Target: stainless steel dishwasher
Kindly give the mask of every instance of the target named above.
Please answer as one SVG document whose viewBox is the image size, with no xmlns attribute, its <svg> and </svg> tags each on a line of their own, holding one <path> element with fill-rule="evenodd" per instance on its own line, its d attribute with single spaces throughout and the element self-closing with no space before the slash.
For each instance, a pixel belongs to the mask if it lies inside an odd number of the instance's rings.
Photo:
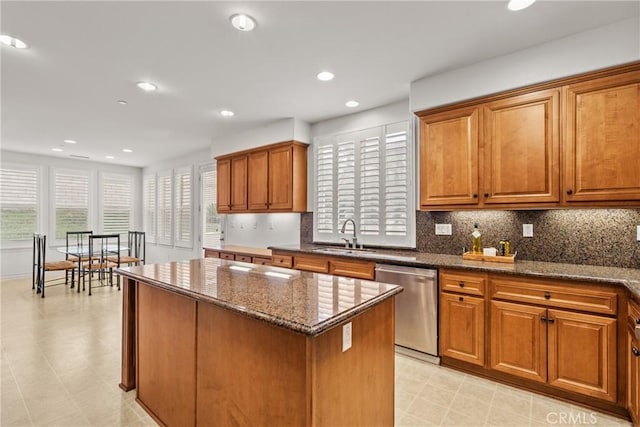
<svg viewBox="0 0 640 427">
<path fill-rule="evenodd" d="M 438 293 L 437 270 L 424 269 L 382 264 L 376 264 L 375 281 L 400 285 L 405 290 L 396 296 L 395 325 L 395 337 L 396 351 L 434 363 L 439 363 L 438 350 L 437 326 L 438 316 Z"/>
</svg>

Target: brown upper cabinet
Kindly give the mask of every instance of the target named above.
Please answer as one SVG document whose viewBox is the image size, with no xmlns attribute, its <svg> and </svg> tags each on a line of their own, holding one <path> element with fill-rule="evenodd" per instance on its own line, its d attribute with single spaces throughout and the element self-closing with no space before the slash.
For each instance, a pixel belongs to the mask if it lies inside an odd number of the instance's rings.
<svg viewBox="0 0 640 427">
<path fill-rule="evenodd" d="M 640 63 L 627 65 L 519 89 L 416 113 L 420 121 L 420 208 L 426 210 L 493 208 L 550 208 L 564 206 L 591 206 L 636 205 L 640 197 L 640 169 L 636 164 L 640 154 Z"/>
<path fill-rule="evenodd" d="M 294 141 L 287 141 L 237 153 L 216 157 L 218 168 L 218 212 L 305 212 L 307 205 L 306 195 L 307 189 L 307 145 Z M 230 208 L 224 208 L 225 201 Z M 231 166 L 225 165 L 230 161 Z M 230 175 L 231 179 L 226 178 Z"/>
<path fill-rule="evenodd" d="M 565 201 L 570 202 L 583 201 L 640 200 L 640 105 L 640 71 L 636 71 L 566 86 L 567 117 L 564 179 Z"/>
</svg>

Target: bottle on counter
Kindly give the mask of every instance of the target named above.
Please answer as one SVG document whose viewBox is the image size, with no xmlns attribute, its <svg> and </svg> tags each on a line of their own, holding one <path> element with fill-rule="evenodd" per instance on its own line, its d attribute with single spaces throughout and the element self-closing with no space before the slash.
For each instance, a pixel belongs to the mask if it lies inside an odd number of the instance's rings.
<svg viewBox="0 0 640 427">
<path fill-rule="evenodd" d="M 479 226 L 476 222 L 474 225 L 474 230 L 472 234 L 472 253 L 482 253 L 482 252 L 481 234 L 479 230 Z"/>
</svg>

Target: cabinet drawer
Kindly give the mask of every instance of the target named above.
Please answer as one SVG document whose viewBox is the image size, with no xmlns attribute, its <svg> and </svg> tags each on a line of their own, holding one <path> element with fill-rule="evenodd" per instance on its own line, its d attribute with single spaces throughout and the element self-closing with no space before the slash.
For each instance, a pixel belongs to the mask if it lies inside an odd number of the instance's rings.
<svg viewBox="0 0 640 427">
<path fill-rule="evenodd" d="M 275 266 L 282 267 L 291 268 L 293 264 L 293 257 L 288 255 L 273 255 L 272 260 L 272 265 Z"/>
<path fill-rule="evenodd" d="M 583 311 L 613 315 L 617 314 L 617 296 L 615 292 L 602 289 L 593 289 L 587 285 L 578 283 L 574 286 L 565 286 L 542 282 L 524 281 L 513 278 L 501 278 L 497 277 L 491 279 L 491 298 L 506 300 L 524 302 L 552 307 L 557 307 Z"/>
<path fill-rule="evenodd" d="M 235 260 L 238 261 L 250 263 L 252 262 L 252 257 L 247 255 L 242 255 L 236 254 L 235 256 Z"/>
<path fill-rule="evenodd" d="M 234 254 L 230 253 L 226 253 L 222 252 L 220 253 L 220 257 L 221 259 L 230 260 L 235 260 L 235 258 Z"/>
<path fill-rule="evenodd" d="M 332 259 L 330 262 L 330 274 L 362 279 L 373 280 L 375 269 L 375 263 L 367 262 L 342 260 Z"/>
<path fill-rule="evenodd" d="M 205 258 L 210 258 L 208 257 L 215 258 L 220 258 L 220 252 L 218 251 L 209 250 L 205 250 L 204 255 Z"/>
<path fill-rule="evenodd" d="M 253 257 L 253 262 L 254 264 L 263 265 L 272 265 L 272 260 L 271 258 L 261 257 Z"/>
<path fill-rule="evenodd" d="M 300 270 L 316 272 L 325 273 L 329 272 L 329 260 L 323 257 L 316 257 L 300 256 L 296 255 L 293 260 L 293 268 Z"/>
<path fill-rule="evenodd" d="M 454 271 L 444 270 L 440 272 L 440 282 L 441 290 L 472 295 L 484 296 L 485 292 L 487 278 L 486 275 L 480 274 L 472 274 Z"/>
</svg>

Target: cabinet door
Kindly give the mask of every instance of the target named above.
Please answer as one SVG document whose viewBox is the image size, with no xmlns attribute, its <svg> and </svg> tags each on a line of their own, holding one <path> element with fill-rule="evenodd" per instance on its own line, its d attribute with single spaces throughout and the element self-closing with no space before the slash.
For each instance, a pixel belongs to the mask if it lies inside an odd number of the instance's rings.
<svg viewBox="0 0 640 427">
<path fill-rule="evenodd" d="M 291 210 L 293 206 L 293 167 L 292 158 L 293 150 L 291 146 L 273 149 L 269 151 L 269 183 L 268 187 L 269 195 L 269 210 Z"/>
<path fill-rule="evenodd" d="M 247 210 L 247 156 L 231 158 L 231 211 L 243 211 Z"/>
<path fill-rule="evenodd" d="M 216 188 L 217 196 L 217 212 L 228 212 L 231 208 L 231 159 L 226 159 L 224 160 L 218 160 L 216 168 L 217 180 Z"/>
<path fill-rule="evenodd" d="M 265 150 L 263 151 L 251 152 L 248 156 L 248 206 L 249 210 L 264 210 L 268 208 L 268 190 L 269 152 Z"/>
<path fill-rule="evenodd" d="M 568 86 L 566 92 L 567 106 L 564 188 L 566 201 L 605 201 L 640 200 L 640 169 L 637 164 L 640 157 L 640 72 L 637 71 Z"/>
<path fill-rule="evenodd" d="M 453 358 L 481 366 L 485 363 L 484 298 L 442 292 L 440 296 L 440 355 Z"/>
<path fill-rule="evenodd" d="M 627 399 L 628 401 L 627 406 L 632 418 L 636 425 L 640 424 L 640 344 L 634 340 L 634 336 L 629 331 L 628 338 L 628 363 L 627 394 L 628 392 Z"/>
<path fill-rule="evenodd" d="M 479 112 L 477 107 L 458 110 L 422 117 L 420 128 L 420 202 L 422 207 L 443 205 L 474 204 L 478 203 L 478 138 Z"/>
<path fill-rule="evenodd" d="M 509 98 L 486 104 L 483 111 L 484 130 L 483 203 L 512 203 L 559 202 L 559 88 Z"/>
<path fill-rule="evenodd" d="M 491 343 L 490 363 L 492 369 L 540 382 L 546 382 L 547 378 L 546 315 L 546 308 L 498 301 L 491 301 L 491 331 L 490 335 Z"/>
<path fill-rule="evenodd" d="M 617 373 L 616 328 L 616 318 L 576 313 L 549 309 L 548 314 L 548 344 L 549 366 L 549 384 L 556 387 L 615 402 L 617 397 L 616 380 Z"/>
</svg>

